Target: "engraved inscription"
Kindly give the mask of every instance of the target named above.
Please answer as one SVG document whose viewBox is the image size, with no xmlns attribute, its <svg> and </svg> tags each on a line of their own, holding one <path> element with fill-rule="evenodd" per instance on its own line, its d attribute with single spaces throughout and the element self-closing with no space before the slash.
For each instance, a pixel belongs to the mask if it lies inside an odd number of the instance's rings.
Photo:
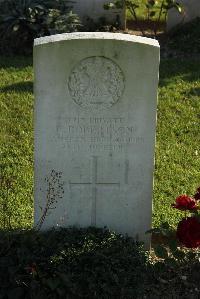
<svg viewBox="0 0 200 299">
<path fill-rule="evenodd" d="M 100 117 L 81 117 L 67 117 L 65 118 L 59 118 L 57 125 L 57 138 L 62 141 L 64 147 L 73 150 L 79 150 L 83 149 L 89 151 L 94 151 L 98 150 L 103 151 L 111 151 L 109 150 L 119 151 L 124 150 L 122 149 L 135 144 L 144 144 L 144 137 L 140 136 L 139 132 L 138 127 L 135 123 L 129 123 L 122 117 L 114 117 L 110 118 Z"/>
<path fill-rule="evenodd" d="M 118 65 L 110 59 L 103 57 L 89 57 L 79 62 L 74 68 L 69 76 L 68 87 L 72 98 L 80 107 L 90 109 L 95 109 L 108 108 L 114 105 L 121 97 L 123 93 L 124 89 L 124 77 L 122 72 Z"/>
</svg>

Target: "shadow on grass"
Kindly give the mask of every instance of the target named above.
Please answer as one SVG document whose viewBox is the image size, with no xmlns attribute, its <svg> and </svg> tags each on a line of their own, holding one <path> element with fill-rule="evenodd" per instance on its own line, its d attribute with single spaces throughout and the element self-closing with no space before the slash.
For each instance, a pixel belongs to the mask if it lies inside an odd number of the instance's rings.
<svg viewBox="0 0 200 299">
<path fill-rule="evenodd" d="M 200 59 L 190 58 L 177 58 L 179 57 L 175 58 L 161 60 L 160 69 L 160 86 L 164 86 L 168 85 L 169 80 L 173 80 L 173 77 L 180 76 L 181 76 L 184 81 L 191 82 L 195 81 L 200 79 Z M 26 67 L 32 67 L 33 63 L 33 61 L 32 56 L 19 56 L 17 55 L 12 57 L 6 56 L 0 56 L 0 68 L 13 68 L 22 69 Z M 20 88 L 16 87 L 18 88 L 16 89 L 20 91 Z"/>
<path fill-rule="evenodd" d="M 27 81 L 25 82 L 21 82 L 9 85 L 7 85 L 5 86 L 0 88 L 0 92 L 33 92 L 33 82 L 31 81 Z"/>
<path fill-rule="evenodd" d="M 182 58 L 181 59 L 177 58 L 175 58 L 171 59 L 161 60 L 160 69 L 160 85 L 161 87 L 166 86 L 170 83 L 172 82 L 173 78 L 178 77 L 176 76 L 181 77 L 183 81 L 189 82 L 193 82 L 199 80 L 200 80 L 200 59 L 196 59 Z"/>
<path fill-rule="evenodd" d="M 198 96 L 200 96 L 200 87 L 195 87 L 197 88 L 191 88 L 189 92 L 189 95 Z"/>
<path fill-rule="evenodd" d="M 9 68 L 14 67 L 12 68 L 22 69 L 26 67 L 32 66 L 33 65 L 33 61 L 32 56 L 17 56 L 19 55 L 11 56 L 2 56 L 1 54 L 0 59 L 0 68 Z"/>
</svg>

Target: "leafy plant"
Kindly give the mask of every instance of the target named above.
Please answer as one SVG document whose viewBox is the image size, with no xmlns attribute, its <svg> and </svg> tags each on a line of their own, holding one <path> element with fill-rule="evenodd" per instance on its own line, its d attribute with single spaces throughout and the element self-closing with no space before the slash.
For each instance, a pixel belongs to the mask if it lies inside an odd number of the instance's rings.
<svg viewBox="0 0 200 299">
<path fill-rule="evenodd" d="M 146 0 L 142 2 L 141 0 L 116 0 L 111 2 L 104 4 L 104 9 L 122 9 L 126 7 L 132 17 L 132 19 L 137 22 L 136 23 L 142 33 L 143 36 L 145 36 L 145 32 L 139 21 L 138 10 L 139 8 L 143 7 L 146 11 L 146 19 L 149 23 L 149 21 L 154 19 L 155 21 L 154 31 L 154 35 L 157 36 L 160 20 L 161 22 L 161 17 L 164 17 L 165 22 L 166 20 L 169 9 L 175 8 L 181 14 L 183 10 L 183 6 L 179 4 L 176 0 Z M 156 18 L 156 14 L 157 12 L 157 16 Z"/>
<path fill-rule="evenodd" d="M 47 185 L 46 196 L 46 200 L 44 208 L 42 210 L 42 215 L 38 222 L 36 226 L 37 229 L 40 230 L 45 219 L 50 211 L 50 210 L 55 209 L 55 205 L 58 201 L 59 198 L 60 200 L 63 196 L 64 192 L 63 186 L 63 182 L 60 180 L 62 176 L 62 174 L 61 172 L 57 172 L 54 170 L 52 170 L 50 174 L 50 175 L 45 178 L 45 181 Z"/>
<path fill-rule="evenodd" d="M 25 231 L 20 233 L 14 232 L 0 232 L 0 298 L 33 298 L 58 298 L 56 299 L 73 298 L 135 298 L 143 292 L 143 287 L 144 275 L 146 268 L 147 257 L 141 244 L 135 243 L 133 239 L 116 234 L 106 229 L 91 228 L 83 229 L 70 228 L 66 229 L 54 230 L 46 232 Z"/>
<path fill-rule="evenodd" d="M 72 1 L 56 0 L 58 1 L 43 0 L 4 0 L 0 5 L 0 32 L 1 44 L 5 47 L 8 43 L 7 48 L 8 48 L 13 46 L 16 51 L 18 47 L 21 51 L 22 47 L 30 49 L 32 46 L 33 39 L 41 36 L 53 34 L 58 33 L 76 31 L 81 25 L 80 21 L 77 15 L 73 14 L 69 5 Z"/>
</svg>

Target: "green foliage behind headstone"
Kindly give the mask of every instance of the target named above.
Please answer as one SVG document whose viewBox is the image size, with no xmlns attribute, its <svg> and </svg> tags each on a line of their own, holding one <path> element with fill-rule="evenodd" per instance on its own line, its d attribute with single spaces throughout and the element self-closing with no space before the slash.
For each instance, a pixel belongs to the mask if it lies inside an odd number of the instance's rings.
<svg viewBox="0 0 200 299">
<path fill-rule="evenodd" d="M 33 39 L 39 37 L 59 33 L 76 31 L 81 25 L 80 21 L 77 15 L 72 13 L 73 3 L 75 1 L 63 0 L 58 0 L 54 1 L 50 0 L 4 0 L 0 5 L 0 51 L 5 52 L 26 53 L 32 50 Z"/>
</svg>

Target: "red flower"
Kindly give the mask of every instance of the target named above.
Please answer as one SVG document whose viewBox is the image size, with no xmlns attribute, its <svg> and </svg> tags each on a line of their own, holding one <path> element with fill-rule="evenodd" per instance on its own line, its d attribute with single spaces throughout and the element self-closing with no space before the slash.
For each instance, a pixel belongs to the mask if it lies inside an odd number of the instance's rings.
<svg viewBox="0 0 200 299">
<path fill-rule="evenodd" d="M 200 247 L 200 222 L 197 218 L 193 216 L 194 217 L 190 217 L 182 219 L 179 223 L 177 229 L 177 237 L 180 242 L 185 246 L 188 248 L 195 248 Z"/>
<path fill-rule="evenodd" d="M 186 195 L 181 195 L 176 198 L 176 204 L 172 204 L 172 207 L 176 208 L 180 210 L 194 210 L 198 209 L 197 203 L 196 203 L 195 199 L 192 198 Z"/>
<path fill-rule="evenodd" d="M 35 275 L 37 273 L 36 268 L 36 264 L 34 263 L 32 263 L 32 265 L 25 268 L 28 273 Z"/>
<path fill-rule="evenodd" d="M 200 187 L 198 188 L 197 189 L 196 194 L 194 196 L 195 200 L 200 200 Z"/>
</svg>

